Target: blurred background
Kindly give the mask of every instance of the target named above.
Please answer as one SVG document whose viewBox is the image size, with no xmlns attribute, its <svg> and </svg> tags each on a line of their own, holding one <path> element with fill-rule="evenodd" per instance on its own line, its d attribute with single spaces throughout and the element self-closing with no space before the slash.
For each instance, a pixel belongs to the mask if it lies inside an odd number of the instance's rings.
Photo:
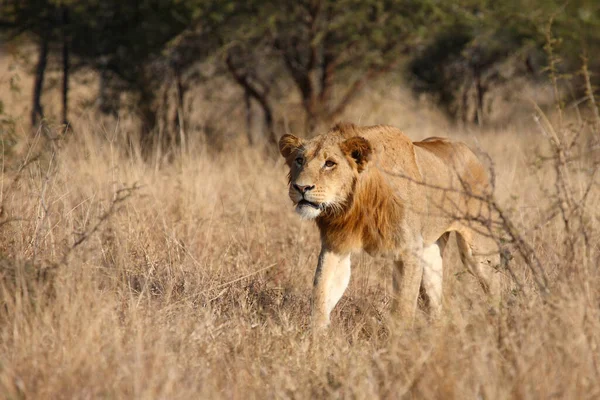
<svg viewBox="0 0 600 400">
<path fill-rule="evenodd" d="M 459 0 L 338 0 L 269 1 L 185 0 L 0 0 L 0 130 L 6 146 L 25 131 L 36 131 L 41 125 L 68 125 L 75 133 L 82 124 L 102 120 L 107 128 L 119 122 L 128 143 L 143 147 L 185 145 L 186 138 L 199 139 L 218 149 L 230 143 L 271 144 L 286 131 L 307 135 L 340 119 L 349 118 L 361 123 L 390 123 L 405 127 L 409 113 L 426 112 L 423 118 L 438 118 L 443 125 L 502 127 L 530 117 L 532 101 L 543 108 L 555 103 L 557 95 L 564 106 L 578 105 L 586 94 L 585 79 L 578 73 L 585 61 L 594 87 L 600 78 L 594 73 L 600 69 L 600 3 L 594 0 Z M 374 109 L 386 104 L 394 107 L 383 114 Z M 555 72 L 556 86 L 547 78 L 550 69 Z"/>
</svg>

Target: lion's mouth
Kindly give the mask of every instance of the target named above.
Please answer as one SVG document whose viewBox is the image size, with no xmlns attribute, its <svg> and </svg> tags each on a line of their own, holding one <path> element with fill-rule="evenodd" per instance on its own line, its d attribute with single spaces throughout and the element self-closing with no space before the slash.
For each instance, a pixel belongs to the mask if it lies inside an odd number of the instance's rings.
<svg viewBox="0 0 600 400">
<path fill-rule="evenodd" d="M 317 204 L 304 199 L 302 199 L 298 204 L 299 207 L 304 206 L 309 206 L 315 209 L 321 209 L 321 206 Z"/>
</svg>

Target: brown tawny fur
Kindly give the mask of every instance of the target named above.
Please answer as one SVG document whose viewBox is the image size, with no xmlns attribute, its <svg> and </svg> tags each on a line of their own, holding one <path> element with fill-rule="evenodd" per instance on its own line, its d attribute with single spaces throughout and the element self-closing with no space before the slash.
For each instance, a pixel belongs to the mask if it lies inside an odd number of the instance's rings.
<svg viewBox="0 0 600 400">
<path fill-rule="evenodd" d="M 320 231 L 322 247 L 315 277 L 313 297 L 313 315 L 316 326 L 328 326 L 330 313 L 347 286 L 350 274 L 350 254 L 362 250 L 374 255 L 387 255 L 395 262 L 394 281 L 396 305 L 402 317 L 410 321 L 414 315 L 420 288 L 429 298 L 432 313 L 437 314 L 441 306 L 442 274 L 441 259 L 449 232 L 457 231 L 459 247 L 463 260 L 487 290 L 492 289 L 489 274 L 489 266 L 496 264 L 489 244 L 473 227 L 473 223 L 481 218 L 486 209 L 482 197 L 490 187 L 485 168 L 476 156 L 466 145 L 443 138 L 430 138 L 414 143 L 398 129 L 388 126 L 360 127 L 342 122 L 325 133 L 307 141 L 285 134 L 280 141 L 280 150 L 290 168 L 289 193 L 301 217 L 315 220 Z"/>
</svg>

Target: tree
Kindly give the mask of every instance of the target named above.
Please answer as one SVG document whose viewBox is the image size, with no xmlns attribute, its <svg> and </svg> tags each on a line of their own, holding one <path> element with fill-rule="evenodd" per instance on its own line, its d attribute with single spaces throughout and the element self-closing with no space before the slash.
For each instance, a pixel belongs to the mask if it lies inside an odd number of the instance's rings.
<svg viewBox="0 0 600 400">
<path fill-rule="evenodd" d="M 412 0 L 391 1 L 371 0 L 364 1 L 354 0 L 329 1 L 325 0 L 277 1 L 254 1 L 242 3 L 229 2 L 212 22 L 213 30 L 220 37 L 226 52 L 225 58 L 229 70 L 236 81 L 253 98 L 260 103 L 266 115 L 270 115 L 270 91 L 264 83 L 270 80 L 262 73 L 269 62 L 277 64 L 280 71 L 289 77 L 300 94 L 306 119 L 306 131 L 311 132 L 322 123 L 329 123 L 339 117 L 364 86 L 370 81 L 392 70 L 402 58 L 426 32 L 425 24 L 435 20 L 435 2 Z M 335 87 L 345 88 L 340 95 L 334 96 Z"/>
<path fill-rule="evenodd" d="M 138 97 L 138 109 L 144 123 L 144 132 L 150 132 L 156 124 L 156 112 L 153 108 L 157 86 L 161 81 L 160 76 L 166 67 L 161 65 L 161 54 L 172 40 L 188 28 L 191 24 L 193 2 L 180 0 L 152 0 L 129 2 L 114 0 L 88 0 L 84 2 L 72 0 L 6 0 L 0 3 L 0 27 L 10 39 L 23 35 L 37 42 L 39 50 L 34 88 L 32 115 L 32 126 L 36 125 L 39 118 L 43 118 L 41 99 L 45 73 L 50 55 L 60 53 L 63 76 L 63 122 L 67 122 L 68 108 L 68 79 L 71 69 L 86 67 L 99 71 L 102 79 L 100 98 L 107 101 L 99 107 L 108 112 L 117 113 L 109 104 L 119 104 L 108 101 L 108 97 L 116 97 L 124 90 Z M 76 64 L 71 66 L 71 58 L 76 59 Z"/>
<path fill-rule="evenodd" d="M 157 124 L 156 96 L 170 65 L 163 53 L 173 39 L 190 27 L 192 17 L 188 2 L 173 0 L 168 1 L 154 0 L 135 2 L 124 2 L 116 0 L 91 0 L 83 3 L 73 3 L 70 21 L 77 21 L 73 27 L 75 33 L 71 40 L 72 54 L 78 58 L 80 64 L 98 70 L 101 76 L 101 101 L 100 108 L 106 112 L 116 114 L 119 102 L 114 99 L 122 92 L 128 92 L 136 98 L 136 108 L 142 120 L 144 141 L 148 142 L 151 138 L 149 134 Z"/>
<path fill-rule="evenodd" d="M 38 55 L 35 70 L 35 78 L 32 99 L 31 123 L 34 128 L 40 120 L 44 118 L 44 112 L 41 102 L 41 98 L 50 49 L 51 42 L 57 37 L 56 27 L 60 17 L 59 10 L 51 0 L 7 0 L 0 3 L 0 26 L 6 33 L 10 40 L 22 34 L 29 34 L 38 45 Z"/>
<path fill-rule="evenodd" d="M 407 62 L 414 90 L 432 93 L 449 114 L 465 121 L 482 123 L 487 92 L 513 77 L 504 73 L 503 66 L 509 64 L 519 75 L 541 70 L 544 63 L 542 48 L 547 36 L 544 28 L 552 20 L 552 36 L 563 41 L 555 43 L 567 69 L 580 62 L 581 48 L 585 48 L 591 72 L 600 68 L 600 4 L 594 0 L 574 0 L 564 4 L 559 0 L 505 0 L 446 0 L 160 0 L 0 0 L 0 34 L 9 39 L 23 37 L 38 45 L 31 122 L 34 127 L 44 115 L 41 99 L 46 71 L 50 66 L 62 70 L 63 122 L 68 123 L 69 76 L 81 68 L 91 68 L 99 73 L 98 107 L 102 112 L 116 116 L 124 106 L 120 101 L 122 92 L 133 100 L 132 109 L 140 116 L 144 143 L 151 143 L 158 124 L 179 133 L 179 143 L 184 141 L 186 92 L 194 85 L 203 84 L 197 66 L 204 62 L 212 62 L 219 74 L 227 74 L 242 89 L 249 119 L 252 103 L 262 108 L 268 141 L 275 143 L 278 103 L 288 98 L 290 86 L 298 93 L 304 114 L 305 131 L 309 133 L 338 119 L 366 85 L 377 78 L 393 76 L 402 62 Z M 163 107 L 168 102 L 176 107 Z M 171 134 L 168 141 L 178 139 Z"/>
<path fill-rule="evenodd" d="M 413 87 L 418 91 L 434 94 L 439 103 L 451 117 L 467 122 L 483 123 L 485 96 L 492 87 L 505 84 L 517 76 L 529 75 L 530 79 L 541 75 L 549 61 L 545 58 L 543 47 L 547 41 L 546 27 L 552 21 L 553 36 L 561 38 L 555 45 L 560 47 L 564 70 L 576 70 L 582 52 L 586 47 L 590 53 L 598 54 L 600 39 L 600 3 L 587 0 L 579 0 L 568 2 L 538 0 L 522 1 L 464 0 L 440 7 L 440 24 L 409 63 L 410 81 L 414 82 Z M 596 57 L 592 62 L 600 63 L 600 58 Z"/>
</svg>

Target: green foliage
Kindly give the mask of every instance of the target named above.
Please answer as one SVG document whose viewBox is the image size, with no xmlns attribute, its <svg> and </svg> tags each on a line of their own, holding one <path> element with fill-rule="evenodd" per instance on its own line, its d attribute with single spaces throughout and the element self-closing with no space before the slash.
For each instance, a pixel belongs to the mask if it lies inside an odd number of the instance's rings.
<svg viewBox="0 0 600 400">
<path fill-rule="evenodd" d="M 441 24 L 431 31 L 425 45 L 414 57 L 408 66 L 417 90 L 435 94 L 440 104 L 453 116 L 469 120 L 469 116 L 463 113 L 467 105 L 469 90 L 476 92 L 480 103 L 490 86 L 503 84 L 506 80 L 518 75 L 540 76 L 548 62 L 544 54 L 543 47 L 549 40 L 546 27 L 551 26 L 552 38 L 559 38 L 552 46 L 559 52 L 563 70 L 579 70 L 581 53 L 597 54 L 600 49 L 600 3 L 588 0 L 579 0 L 568 2 L 539 0 L 521 1 L 511 0 L 499 2 L 488 0 L 466 0 L 441 7 Z M 596 66 L 600 65 L 600 56 L 591 62 Z"/>
<path fill-rule="evenodd" d="M 274 69 L 294 83 L 300 93 L 307 118 L 308 132 L 321 120 L 326 121 L 336 118 L 344 109 L 366 82 L 390 70 L 406 52 L 427 35 L 427 25 L 437 21 L 436 1 L 403 0 L 399 1 L 369 0 L 313 1 L 254 1 L 246 2 L 213 2 L 204 14 L 210 32 L 218 37 L 226 50 L 230 68 L 237 69 L 234 75 L 251 77 L 257 81 L 268 81 Z M 343 92 L 338 101 L 333 101 L 331 91 L 334 86 L 343 87 Z"/>
<path fill-rule="evenodd" d="M 75 67 L 90 67 L 104 73 L 107 78 L 105 83 L 113 88 L 115 93 L 126 91 L 141 93 L 146 100 L 152 96 L 160 79 L 148 69 L 149 64 L 161 57 L 162 53 L 171 41 L 192 25 L 196 2 L 179 0 L 147 0 L 134 2 L 115 0 L 88 0 L 84 1 L 44 0 L 8 0 L 0 4 L 1 26 L 9 39 L 21 35 L 32 37 L 43 38 L 49 41 L 51 50 L 57 52 L 66 40 L 69 46 L 70 54 L 76 61 Z"/>
<path fill-rule="evenodd" d="M 71 44 L 74 54 L 91 65 L 97 67 L 101 64 L 127 82 L 135 82 L 140 69 L 147 61 L 160 54 L 166 44 L 189 26 L 192 22 L 189 8 L 184 2 L 175 0 L 171 1 L 149 0 L 141 2 L 103 1 L 89 1 L 73 7 L 71 15 L 72 27 Z"/>
<path fill-rule="evenodd" d="M 270 107 L 283 93 L 278 90 L 282 79 L 293 84 L 300 93 L 309 128 L 320 120 L 327 121 L 340 115 L 367 81 L 391 72 L 400 61 L 408 61 L 408 71 L 415 90 L 431 93 L 451 115 L 468 120 L 477 119 L 463 111 L 474 101 L 480 113 L 487 91 L 517 75 L 541 76 L 548 61 L 543 50 L 550 23 L 558 64 L 564 70 L 578 70 L 581 54 L 587 54 L 592 72 L 600 67 L 600 3 L 595 0 L 573 0 L 566 3 L 560 0 L 457 0 L 283 0 L 142 0 L 138 1 L 104 0 L 5 0 L 0 3 L 0 35 L 6 38 L 22 37 L 49 40 L 51 53 L 57 53 L 67 40 L 74 68 L 91 67 L 101 73 L 106 93 L 115 98 L 123 91 L 136 93 L 148 129 L 152 129 L 155 118 L 152 104 L 165 80 L 174 73 L 179 77 L 199 63 L 210 59 L 227 72 L 270 114 Z M 332 87 L 342 91 L 332 96 Z M 185 81 L 179 90 L 186 90 Z"/>
</svg>

